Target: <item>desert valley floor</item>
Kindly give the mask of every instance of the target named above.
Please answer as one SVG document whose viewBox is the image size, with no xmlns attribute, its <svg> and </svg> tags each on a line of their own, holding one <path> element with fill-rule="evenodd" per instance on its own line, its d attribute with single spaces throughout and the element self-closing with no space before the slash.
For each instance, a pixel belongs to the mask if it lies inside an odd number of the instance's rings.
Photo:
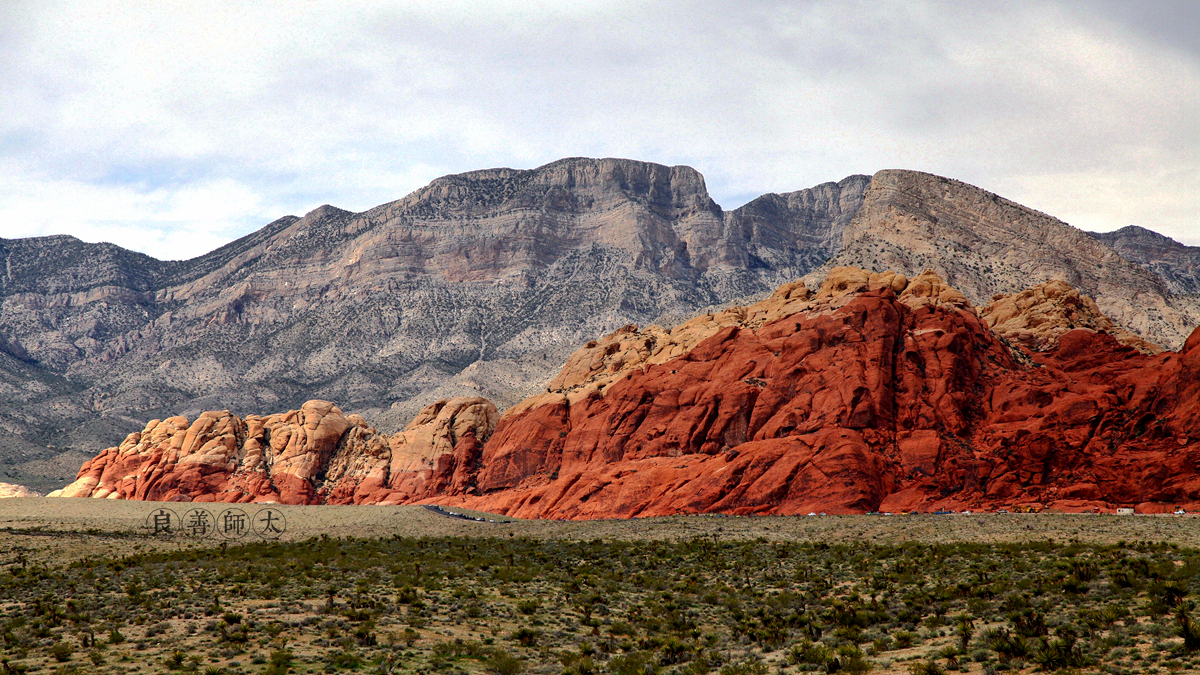
<svg viewBox="0 0 1200 675">
<path fill-rule="evenodd" d="M 21 498 L 0 501 L 0 621 L 3 673 L 108 673 L 492 673 L 744 675 L 797 672 L 971 673 L 1067 671 L 1119 673 L 1200 672 L 1200 628 L 1190 616 L 1200 577 L 1200 517 L 1028 514 L 756 517 L 696 516 L 573 522 L 519 520 L 471 512 L 472 521 L 417 507 L 241 505 L 251 520 L 270 507 L 287 523 L 275 541 L 249 533 L 237 542 L 151 534 L 154 512 L 165 507 L 179 517 L 190 504 Z"/>
</svg>

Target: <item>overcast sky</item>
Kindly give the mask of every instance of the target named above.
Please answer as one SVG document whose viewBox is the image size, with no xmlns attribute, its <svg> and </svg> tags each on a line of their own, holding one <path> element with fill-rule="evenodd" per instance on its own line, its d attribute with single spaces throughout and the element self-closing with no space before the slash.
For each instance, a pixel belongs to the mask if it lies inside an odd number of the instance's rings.
<svg viewBox="0 0 1200 675">
<path fill-rule="evenodd" d="M 403 196 L 440 175 L 495 166 L 531 168 L 565 156 L 614 156 L 693 166 L 702 172 L 716 201 L 729 209 L 765 192 L 782 192 L 885 168 L 918 169 L 965 180 L 1093 231 L 1138 224 L 1200 246 L 1200 2 L 1027 3 L 817 2 L 638 3 L 632 2 L 368 2 L 64 2 L 0 2 L 0 237 L 69 233 L 89 241 L 109 241 L 163 258 L 191 258 L 289 213 L 300 215 L 323 203 L 359 211 Z"/>
</svg>

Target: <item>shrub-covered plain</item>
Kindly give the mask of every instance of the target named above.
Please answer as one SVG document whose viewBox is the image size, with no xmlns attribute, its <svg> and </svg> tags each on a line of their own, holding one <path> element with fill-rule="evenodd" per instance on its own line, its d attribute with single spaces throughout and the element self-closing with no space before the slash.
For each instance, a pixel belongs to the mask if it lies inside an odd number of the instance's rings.
<svg viewBox="0 0 1200 675">
<path fill-rule="evenodd" d="M 387 673 L 627 675 L 761 675 L 798 672 L 844 673 L 1043 672 L 1163 673 L 1200 671 L 1200 551 L 1161 544 L 1084 545 L 1080 543 L 868 545 L 696 539 L 681 541 L 568 541 L 513 538 L 333 539 L 147 553 L 117 559 L 88 558 L 59 566 L 8 560 L 0 573 L 0 675 L 19 673 Z"/>
</svg>

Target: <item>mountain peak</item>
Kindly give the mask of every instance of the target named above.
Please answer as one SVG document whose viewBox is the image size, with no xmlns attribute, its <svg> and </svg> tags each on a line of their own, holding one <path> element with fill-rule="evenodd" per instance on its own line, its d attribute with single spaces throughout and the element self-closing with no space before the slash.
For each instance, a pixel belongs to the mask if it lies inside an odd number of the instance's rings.
<svg viewBox="0 0 1200 675">
<path fill-rule="evenodd" d="M 1124 258 L 1141 266 L 1158 277 L 1172 293 L 1183 295 L 1200 295 L 1200 247 L 1187 246 L 1173 239 L 1148 229 L 1134 225 L 1130 225 L 1112 232 L 1100 233 L 1089 232 L 1090 236 L 1112 248 Z"/>
<path fill-rule="evenodd" d="M 306 213 L 301 220 L 309 221 L 322 220 L 330 218 L 349 216 L 354 214 L 353 212 L 338 208 L 328 204 L 324 204 Z"/>
<path fill-rule="evenodd" d="M 1053 217 L 964 182 L 918 171 L 889 169 L 875 173 L 852 222 L 846 227 L 841 251 L 811 276 L 822 274 L 836 266 L 854 266 L 878 271 L 892 269 L 911 276 L 924 269 L 933 269 L 980 307 L 996 295 L 1018 293 L 1029 286 L 1058 278 L 1095 299 L 1099 309 L 1119 324 L 1156 343 L 1169 347 L 1178 347 L 1195 326 L 1196 308 L 1174 297 L 1163 280 L 1082 231 Z"/>
<path fill-rule="evenodd" d="M 1132 224 L 1110 232 L 1088 232 L 1089 235 L 1110 245 L 1119 242 L 1123 244 L 1130 244 L 1134 242 L 1142 246 L 1154 246 L 1162 248 L 1175 248 L 1182 249 L 1188 247 L 1174 239 L 1146 228 Z"/>
</svg>

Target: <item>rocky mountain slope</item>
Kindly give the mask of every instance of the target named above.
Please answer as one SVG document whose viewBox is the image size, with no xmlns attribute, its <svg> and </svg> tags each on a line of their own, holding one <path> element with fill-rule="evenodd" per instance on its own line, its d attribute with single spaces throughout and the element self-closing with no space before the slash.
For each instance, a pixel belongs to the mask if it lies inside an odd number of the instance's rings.
<svg viewBox="0 0 1200 675">
<path fill-rule="evenodd" d="M 357 214 L 325 206 L 300 218 L 288 217 L 200 258 L 167 263 L 109 245 L 58 237 L 0 241 L 5 273 L 0 286 L 0 386 L 18 392 L 0 411 L 0 460 L 4 477 L 44 489 L 69 480 L 55 461 L 69 451 L 94 451 L 143 426 L 145 419 L 219 408 L 248 410 L 295 407 L 313 397 L 333 399 L 395 429 L 433 398 L 484 394 L 505 406 L 542 387 L 576 344 L 625 324 L 690 314 L 700 308 L 760 294 L 821 264 L 840 244 L 842 230 L 857 208 L 868 179 L 862 175 L 789 194 L 766 196 L 726 213 L 708 197 L 702 176 L 692 169 L 624 160 L 565 159 L 530 171 L 497 169 L 443 177 L 403 199 Z"/>
<path fill-rule="evenodd" d="M 888 170 L 875 173 L 858 212 L 845 229 L 843 249 L 805 280 L 816 283 L 835 266 L 854 266 L 877 270 L 892 269 L 911 275 L 932 268 L 980 307 L 999 294 L 1010 294 L 1052 279 L 1063 280 L 1095 300 L 1100 309 L 1120 325 L 1157 344 L 1177 350 L 1200 321 L 1200 307 L 1193 298 L 1176 295 L 1155 273 L 1125 258 L 1099 240 L 1056 219 L 960 181 L 912 171 Z"/>
<path fill-rule="evenodd" d="M 185 261 L 160 261 L 110 245 L 53 237 L 0 241 L 0 394 L 0 479 L 48 491 L 68 481 L 81 461 L 144 426 L 146 420 L 218 409 L 244 411 L 298 408 L 310 398 L 334 400 L 391 433 L 433 400 L 485 396 L 503 410 L 545 387 L 572 350 L 584 341 L 630 323 L 673 325 L 701 309 L 763 297 L 779 284 L 804 276 L 813 287 L 838 265 L 897 270 L 909 277 L 933 268 L 979 308 L 1038 284 L 1064 281 L 1080 291 L 1073 296 L 1043 287 L 1057 299 L 1053 309 L 1031 296 L 1010 301 L 1044 307 L 1048 315 L 1003 322 L 1018 341 L 1035 347 L 1053 342 L 1078 319 L 1082 327 L 1104 330 L 1143 350 L 1178 349 L 1200 319 L 1200 296 L 1177 293 L 1199 285 L 1189 258 L 1194 252 L 1134 231 L 1109 237 L 1134 263 L 1100 240 L 1056 220 L 964 183 L 913 171 L 884 171 L 785 194 L 768 194 L 729 212 L 714 204 L 696 170 L 627 160 L 566 159 L 531 170 L 494 169 L 444 177 L 398 201 L 356 214 L 325 205 L 301 218 L 287 216 L 211 253 Z"/>
<path fill-rule="evenodd" d="M 402 503 L 430 501 L 527 517 L 604 518 L 699 512 L 760 513 L 844 512 L 995 508 L 1034 503 L 1064 510 L 1107 509 L 1128 503 L 1155 511 L 1200 501 L 1200 328 L 1179 352 L 1145 353 L 1108 334 L 1093 302 L 1059 282 L 996 300 L 982 313 L 931 270 L 914 277 L 837 267 L 814 293 L 802 283 L 787 283 L 762 302 L 699 316 L 670 330 L 628 326 L 576 351 L 546 391 L 499 413 L 486 399 L 460 398 L 429 406 L 403 431 L 389 437 L 328 402 L 314 401 L 288 414 L 240 419 L 226 411 L 153 422 L 86 464 L 63 496 L 206 501 L 281 501 L 291 503 Z M 1029 338 L 1039 350 L 1018 346 Z"/>
<path fill-rule="evenodd" d="M 1183 295 L 1200 295 L 1200 247 L 1186 246 L 1172 239 L 1147 229 L 1131 225 L 1109 233 L 1087 233 L 1117 252 L 1123 257 L 1146 268 L 1155 274 L 1172 293 Z"/>
</svg>

